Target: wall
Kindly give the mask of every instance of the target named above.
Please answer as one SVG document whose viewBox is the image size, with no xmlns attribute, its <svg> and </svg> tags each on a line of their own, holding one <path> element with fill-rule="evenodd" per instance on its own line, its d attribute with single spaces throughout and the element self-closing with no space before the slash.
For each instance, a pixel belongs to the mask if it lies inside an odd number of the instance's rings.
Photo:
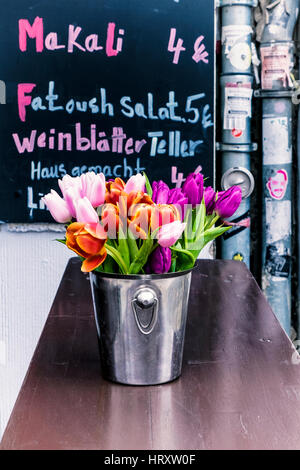
<svg viewBox="0 0 300 470">
<path fill-rule="evenodd" d="M 8 420 L 26 373 L 28 367 L 53 301 L 68 260 L 74 254 L 61 244 L 53 240 L 63 237 L 64 228 L 53 224 L 25 225 L 9 224 L 0 226 L 0 367 L 0 440 Z M 202 258 L 210 258 L 214 256 L 214 246 L 210 245 L 201 255 Z"/>
<path fill-rule="evenodd" d="M 68 260 L 73 254 L 66 247 L 52 240 L 56 238 L 62 238 L 62 227 L 54 225 L 39 225 L 35 226 L 13 225 L 0 225 L 0 371 L 0 438 L 4 430 L 30 362 L 32 356 L 43 327 Z"/>
</svg>

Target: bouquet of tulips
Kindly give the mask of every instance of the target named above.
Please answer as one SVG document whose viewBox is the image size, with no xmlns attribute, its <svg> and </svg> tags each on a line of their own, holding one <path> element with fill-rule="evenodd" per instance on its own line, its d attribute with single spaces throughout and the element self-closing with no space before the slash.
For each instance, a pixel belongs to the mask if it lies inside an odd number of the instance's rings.
<svg viewBox="0 0 300 470">
<path fill-rule="evenodd" d="M 191 269 L 205 245 L 231 228 L 223 223 L 216 226 L 217 221 L 231 217 L 238 208 L 242 198 L 241 190 L 237 185 L 223 192 L 215 192 L 213 188 L 204 186 L 204 176 L 200 173 L 193 173 L 188 176 L 182 188 L 171 189 L 164 181 L 154 181 L 151 186 L 146 174 L 138 174 L 131 177 L 126 183 L 120 178 L 106 181 L 104 175 L 89 172 L 77 177 L 65 176 L 58 181 L 62 196 L 53 190 L 43 198 L 54 219 L 58 222 L 67 224 L 65 239 L 60 241 L 82 258 L 82 272 L 95 271 L 126 274 L 161 274 Z"/>
</svg>

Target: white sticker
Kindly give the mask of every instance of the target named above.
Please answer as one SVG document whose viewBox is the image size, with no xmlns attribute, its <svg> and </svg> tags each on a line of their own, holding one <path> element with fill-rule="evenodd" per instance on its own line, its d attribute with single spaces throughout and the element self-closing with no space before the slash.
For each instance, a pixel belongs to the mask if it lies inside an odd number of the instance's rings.
<svg viewBox="0 0 300 470">
<path fill-rule="evenodd" d="M 253 91 L 250 84 L 227 83 L 225 87 L 225 95 L 224 118 L 223 126 L 224 130 L 232 130 L 234 129 L 245 130 L 246 126 L 246 119 L 252 116 L 251 107 L 251 103 L 252 99 Z"/>
<path fill-rule="evenodd" d="M 225 54 L 228 55 L 233 47 L 239 42 L 245 42 L 248 35 L 252 34 L 253 31 L 250 25 L 229 25 L 222 27 L 222 36 L 221 40 L 223 45 L 225 44 Z"/>
<path fill-rule="evenodd" d="M 253 31 L 249 25 L 229 25 L 222 28 L 222 44 L 225 45 L 225 50 L 224 52 L 227 58 L 230 62 L 233 67 L 239 70 L 244 71 L 248 69 L 251 65 L 251 50 L 250 45 L 246 42 L 249 35 L 251 35 Z"/>
<path fill-rule="evenodd" d="M 251 50 L 250 46 L 246 43 L 239 43 L 232 47 L 232 48 L 228 56 L 229 60 L 233 67 L 241 71 L 244 71 L 248 69 L 251 65 L 252 56 L 251 55 Z"/>
<path fill-rule="evenodd" d="M 288 117 L 269 117 L 263 119 L 263 145 L 264 163 L 265 165 L 284 164 L 288 164 L 292 162 L 292 148 L 289 142 Z"/>
<path fill-rule="evenodd" d="M 269 199 L 265 199 L 266 209 L 266 223 L 268 227 L 267 233 L 267 237 L 266 244 L 272 244 L 279 241 L 289 237 L 291 234 L 291 201 L 276 201 Z"/>
<path fill-rule="evenodd" d="M 292 87 L 292 82 L 290 76 L 290 72 L 292 68 L 293 64 L 291 62 L 290 45 L 280 45 L 276 44 L 274 45 L 265 47 L 261 47 L 262 71 L 262 89 L 273 89 L 273 81 L 281 81 L 284 88 L 288 86 Z"/>
</svg>

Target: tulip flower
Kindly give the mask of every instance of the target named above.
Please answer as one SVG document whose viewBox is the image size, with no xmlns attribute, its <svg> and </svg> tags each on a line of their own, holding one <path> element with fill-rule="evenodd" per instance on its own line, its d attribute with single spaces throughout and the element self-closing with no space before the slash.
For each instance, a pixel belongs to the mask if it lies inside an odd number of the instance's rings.
<svg viewBox="0 0 300 470">
<path fill-rule="evenodd" d="M 153 232 L 160 227 L 171 223 L 177 220 L 178 222 L 180 219 L 180 214 L 178 210 L 175 205 L 161 204 L 152 206 L 151 221 L 151 228 Z"/>
<path fill-rule="evenodd" d="M 84 259 L 81 269 L 84 272 L 89 272 L 97 268 L 105 261 L 107 254 L 105 244 L 107 236 L 102 226 L 98 223 L 85 224 L 83 223 L 74 222 L 68 226 L 66 233 L 66 246 Z"/>
<path fill-rule="evenodd" d="M 87 172 L 89 173 L 82 174 L 80 178 L 82 185 L 82 195 L 87 197 L 91 203 L 94 208 L 95 208 L 103 204 L 105 200 L 105 194 L 106 188 L 105 181 L 105 177 L 103 173 L 97 174 L 93 172 Z"/>
<path fill-rule="evenodd" d="M 185 214 L 185 207 L 188 203 L 188 199 L 183 192 L 181 188 L 175 188 L 171 190 L 170 189 L 167 203 L 170 204 L 174 204 L 180 212 L 181 214 L 181 220 L 184 220 Z"/>
<path fill-rule="evenodd" d="M 144 176 L 141 174 L 136 174 L 138 175 L 134 175 L 130 178 L 129 179 L 124 188 L 124 191 L 129 194 L 131 192 L 137 192 L 142 191 L 140 192 L 145 192 L 145 176 Z"/>
<path fill-rule="evenodd" d="M 42 199 L 46 205 L 50 212 L 53 218 L 59 223 L 65 223 L 71 220 L 72 215 L 69 209 L 68 205 L 64 199 L 60 197 L 58 193 L 54 190 L 51 190 L 51 193 L 45 195 Z"/>
<path fill-rule="evenodd" d="M 213 188 L 211 187 L 207 187 L 204 191 L 204 200 L 206 208 L 206 214 L 208 215 L 212 215 L 214 211 L 215 207 L 216 198 L 216 194 Z"/>
<path fill-rule="evenodd" d="M 177 220 L 160 228 L 157 235 L 158 243 L 161 246 L 165 248 L 170 247 L 175 244 L 182 234 L 185 229 L 186 225 L 186 223 L 181 223 L 181 222 Z"/>
<path fill-rule="evenodd" d="M 105 200 L 108 203 L 116 204 L 117 203 L 122 192 L 124 192 L 125 185 L 124 181 L 120 178 L 116 178 L 115 180 L 111 180 L 106 183 L 106 187 Z"/>
<path fill-rule="evenodd" d="M 71 177 L 70 175 L 66 175 L 61 179 L 63 180 L 58 180 L 58 182 L 59 186 L 64 198 L 65 198 L 66 192 L 71 188 L 73 188 L 73 191 L 75 199 L 78 199 L 84 196 L 82 192 L 82 182 L 80 178 L 81 177 Z"/>
<path fill-rule="evenodd" d="M 150 225 L 151 221 L 153 206 L 149 204 L 142 203 L 136 204 L 131 207 L 129 211 L 129 222 L 128 226 L 135 238 L 147 239 Z"/>
<path fill-rule="evenodd" d="M 152 191 L 153 189 L 152 198 L 153 202 L 157 204 L 166 204 L 168 203 L 169 193 L 170 190 L 167 184 L 161 180 L 159 181 L 154 181 L 152 184 Z"/>
<path fill-rule="evenodd" d="M 226 191 L 219 192 L 217 198 L 215 206 L 215 211 L 221 218 L 225 219 L 231 217 L 236 211 L 241 204 L 242 196 L 242 192 L 240 186 L 233 186 Z"/>
<path fill-rule="evenodd" d="M 169 272 L 171 265 L 172 259 L 171 261 L 172 255 L 170 248 L 165 248 L 159 245 L 150 256 L 148 261 L 145 267 L 145 272 L 148 274 L 163 274 Z"/>
<path fill-rule="evenodd" d="M 109 238 L 112 239 L 116 239 L 119 228 L 120 221 L 119 212 L 119 207 L 113 204 L 109 203 L 106 204 L 102 206 L 101 219 L 102 224 L 106 231 Z"/>
<path fill-rule="evenodd" d="M 78 200 L 82 198 L 78 195 L 78 193 L 77 189 L 73 187 L 69 187 L 69 188 L 65 190 L 64 198 L 72 215 L 72 217 L 76 218 L 76 205 Z"/>
<path fill-rule="evenodd" d="M 76 210 L 76 216 L 77 222 L 86 223 L 97 223 L 99 222 L 99 218 L 97 213 L 93 207 L 91 203 L 87 197 L 78 200 L 75 206 Z"/>
<path fill-rule="evenodd" d="M 188 199 L 189 204 L 190 204 L 194 207 L 202 202 L 204 190 L 204 178 L 202 174 L 201 173 L 195 174 L 196 173 L 192 173 L 190 174 L 189 174 L 184 184 L 182 189 L 184 194 L 185 194 Z"/>
</svg>

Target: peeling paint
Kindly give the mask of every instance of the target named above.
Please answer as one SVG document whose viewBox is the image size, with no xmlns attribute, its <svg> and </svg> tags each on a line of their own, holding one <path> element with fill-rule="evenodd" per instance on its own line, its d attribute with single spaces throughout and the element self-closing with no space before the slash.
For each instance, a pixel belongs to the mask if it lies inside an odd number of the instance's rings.
<svg viewBox="0 0 300 470">
<path fill-rule="evenodd" d="M 15 223 L 11 223 L 9 224 L 5 224 L 0 226 L 1 231 L 6 229 L 9 232 L 16 232 L 20 233 L 35 232 L 41 233 L 42 232 L 50 232 L 61 233 L 65 232 L 65 226 L 60 224 L 53 224 L 49 223 L 41 224 L 42 223 L 36 224 L 29 224 L 23 223 L 25 224 Z"/>
</svg>

